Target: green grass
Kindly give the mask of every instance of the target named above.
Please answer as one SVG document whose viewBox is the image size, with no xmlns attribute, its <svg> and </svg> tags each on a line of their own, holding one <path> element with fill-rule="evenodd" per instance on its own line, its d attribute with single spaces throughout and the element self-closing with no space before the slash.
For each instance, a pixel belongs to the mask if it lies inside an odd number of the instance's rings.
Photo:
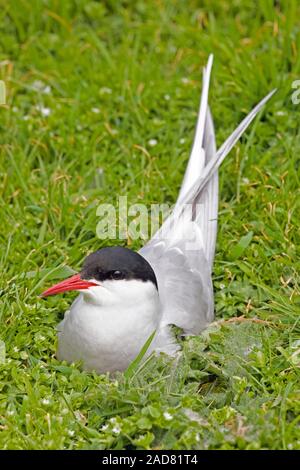
<svg viewBox="0 0 300 470">
<path fill-rule="evenodd" d="M 0 108 L 1 177 L 0 186 L 1 242 L 0 449 L 122 449 L 126 448 L 217 449 L 300 449 L 300 437 L 299 238 L 299 116 L 300 106 L 291 104 L 292 81 L 300 78 L 299 23 L 300 8 L 296 2 L 249 1 L 111 1 L 26 1 L 0 2 L 0 79 L 6 81 L 7 105 Z M 65 265 L 77 270 L 87 253 L 106 244 L 96 238 L 96 208 L 100 202 L 116 203 L 116 195 L 128 195 L 129 203 L 175 202 L 192 141 L 201 84 L 201 69 L 211 51 L 215 57 L 210 98 L 219 145 L 256 102 L 275 86 L 280 89 L 223 164 L 220 173 L 220 213 L 217 250 L 214 271 L 216 322 L 202 336 L 184 341 L 182 357 L 174 364 L 166 358 L 152 358 L 126 377 L 120 374 L 114 379 L 80 371 L 79 365 L 68 365 L 55 360 L 56 336 L 55 328 L 71 301 L 72 294 L 44 300 L 37 296 L 53 280 L 68 275 Z M 128 240 L 130 247 L 139 248 L 139 243 Z M 157 146 L 149 146 L 149 139 L 157 139 Z M 50 109 L 46 117 L 40 110 Z"/>
</svg>

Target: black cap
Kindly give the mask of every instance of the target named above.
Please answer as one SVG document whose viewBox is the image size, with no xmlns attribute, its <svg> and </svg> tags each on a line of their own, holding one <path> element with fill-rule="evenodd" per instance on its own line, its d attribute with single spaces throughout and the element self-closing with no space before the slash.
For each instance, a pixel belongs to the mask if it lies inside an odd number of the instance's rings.
<svg viewBox="0 0 300 470">
<path fill-rule="evenodd" d="M 99 281 L 103 281 L 107 279 L 122 280 L 120 279 L 131 280 L 140 280 L 144 282 L 150 281 L 157 287 L 157 282 L 155 274 L 149 263 L 139 254 L 127 248 L 121 247 L 105 247 L 87 256 L 84 262 L 80 275 L 81 278 L 86 280 L 91 279 L 95 279 Z"/>
</svg>

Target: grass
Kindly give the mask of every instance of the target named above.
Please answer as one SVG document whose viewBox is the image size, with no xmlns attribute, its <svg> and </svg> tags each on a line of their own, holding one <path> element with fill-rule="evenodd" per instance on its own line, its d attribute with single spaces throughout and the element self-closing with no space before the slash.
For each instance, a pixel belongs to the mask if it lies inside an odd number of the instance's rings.
<svg viewBox="0 0 300 470">
<path fill-rule="evenodd" d="M 300 449 L 299 410 L 299 367 L 300 363 L 299 292 L 299 106 L 291 104 L 292 82 L 300 77 L 298 2 L 244 1 L 150 1 L 126 2 L 76 0 L 61 2 L 20 0 L 0 3 L 0 79 L 6 81 L 7 105 L 0 108 L 1 176 L 0 186 L 1 238 L 0 449 Z M 166 358 L 152 358 L 126 376 L 120 374 L 114 379 L 80 371 L 79 364 L 69 365 L 55 360 L 56 326 L 71 302 L 72 294 L 44 300 L 37 296 L 52 280 L 64 277 L 73 269 L 78 269 L 87 253 L 106 244 L 96 238 L 96 209 L 100 202 L 116 203 L 116 195 L 128 195 L 129 203 L 175 202 L 189 153 L 201 86 L 201 69 L 211 51 L 215 57 L 210 100 L 219 145 L 256 102 L 274 87 L 280 89 L 223 164 L 220 174 L 220 210 L 218 240 L 214 272 L 216 321 L 203 335 L 183 341 L 183 353 L 175 364 Z M 138 249 L 139 242 L 121 242 Z M 148 145 L 151 138 L 157 140 L 155 147 Z"/>
</svg>

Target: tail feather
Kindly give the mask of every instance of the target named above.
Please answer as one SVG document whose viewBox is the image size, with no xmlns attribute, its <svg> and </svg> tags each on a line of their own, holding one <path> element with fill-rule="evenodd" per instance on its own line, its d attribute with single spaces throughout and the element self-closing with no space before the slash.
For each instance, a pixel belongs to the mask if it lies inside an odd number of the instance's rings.
<svg viewBox="0 0 300 470">
<path fill-rule="evenodd" d="M 212 116 L 209 109 L 208 100 L 211 71 L 213 62 L 213 55 L 210 54 L 207 65 L 203 70 L 203 83 L 198 116 L 193 145 L 181 188 L 176 204 L 177 209 L 193 185 L 203 173 L 205 168 L 209 162 L 214 161 L 216 154 L 216 147 L 214 127 Z M 217 170 L 213 176 L 207 184 L 205 190 L 200 193 L 194 198 L 192 212 L 194 221 L 198 224 L 202 234 L 203 248 L 211 270 L 214 257 L 217 229 L 218 205 L 218 174 Z"/>
<path fill-rule="evenodd" d="M 214 257 L 217 231 L 218 207 L 219 180 L 218 175 L 218 171 L 216 171 L 210 179 L 203 191 L 198 194 L 193 203 L 194 207 L 193 213 L 194 215 L 194 219 L 200 228 L 203 235 L 203 241 L 204 249 L 210 269 L 212 269 L 212 265 Z M 203 142 L 203 146 L 205 153 L 205 164 L 206 166 L 216 158 L 216 144 L 213 120 L 208 106 L 206 117 L 205 128 Z"/>
<path fill-rule="evenodd" d="M 274 89 L 259 102 L 225 141 L 216 153 L 216 158 L 208 162 L 201 174 L 190 189 L 185 195 L 180 204 L 185 204 L 192 203 L 200 194 L 212 176 L 218 169 L 225 158 L 256 116 L 266 103 L 278 89 Z"/>
<path fill-rule="evenodd" d="M 232 148 L 276 90 L 273 90 L 261 100 L 243 120 L 216 152 L 216 146 L 213 120 L 208 105 L 208 96 L 210 76 L 213 58 L 211 54 L 206 68 L 203 73 L 203 87 L 197 124 L 193 146 L 180 192 L 174 210 L 148 243 L 144 247 L 141 251 L 145 252 L 160 239 L 177 240 L 180 236 L 180 231 L 185 224 L 186 206 L 192 204 L 193 209 L 192 218 L 197 224 L 202 235 L 202 248 L 210 269 L 211 269 L 214 258 L 217 229 L 218 207 L 218 170 L 221 164 Z"/>
<path fill-rule="evenodd" d="M 210 79 L 211 72 L 213 61 L 213 56 L 212 53 L 209 57 L 207 65 L 203 70 L 203 83 L 198 116 L 193 145 L 183 180 L 177 202 L 177 204 L 180 204 L 182 199 L 195 182 L 205 166 L 206 162 L 205 150 L 203 144 L 205 133 L 207 117 L 208 103 L 208 98 Z"/>
</svg>

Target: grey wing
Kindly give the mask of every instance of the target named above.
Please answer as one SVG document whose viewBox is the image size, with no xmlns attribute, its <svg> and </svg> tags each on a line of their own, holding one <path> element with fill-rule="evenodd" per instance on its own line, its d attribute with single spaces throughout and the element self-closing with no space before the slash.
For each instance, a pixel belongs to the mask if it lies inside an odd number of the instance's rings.
<svg viewBox="0 0 300 470">
<path fill-rule="evenodd" d="M 197 251 L 186 251 L 185 243 L 201 243 L 197 226 L 193 221 L 194 228 L 189 228 L 195 235 L 194 240 L 180 240 L 171 247 L 164 241 L 159 241 L 148 247 L 144 247 L 140 252 L 148 261 L 153 268 L 156 274 L 160 299 L 163 308 L 162 315 L 162 325 L 174 324 L 182 328 L 185 334 L 197 334 L 205 328 L 212 321 L 214 316 L 213 297 L 213 291 L 209 265 L 203 251 L 198 249 Z"/>
<path fill-rule="evenodd" d="M 216 153 L 216 148 L 213 122 L 208 105 L 208 93 L 212 56 L 210 56 L 207 66 L 203 74 L 203 88 L 198 119 L 193 147 L 178 199 L 173 212 L 154 236 L 140 251 L 154 269 L 158 282 L 159 293 L 162 305 L 162 324 L 175 324 L 182 328 L 186 334 L 197 334 L 207 326 L 214 318 L 214 308 L 211 272 L 214 257 L 217 228 L 218 202 L 218 168 L 233 146 L 263 106 L 273 94 L 275 90 L 267 95 L 249 114 L 241 123 L 220 148 Z"/>
</svg>

